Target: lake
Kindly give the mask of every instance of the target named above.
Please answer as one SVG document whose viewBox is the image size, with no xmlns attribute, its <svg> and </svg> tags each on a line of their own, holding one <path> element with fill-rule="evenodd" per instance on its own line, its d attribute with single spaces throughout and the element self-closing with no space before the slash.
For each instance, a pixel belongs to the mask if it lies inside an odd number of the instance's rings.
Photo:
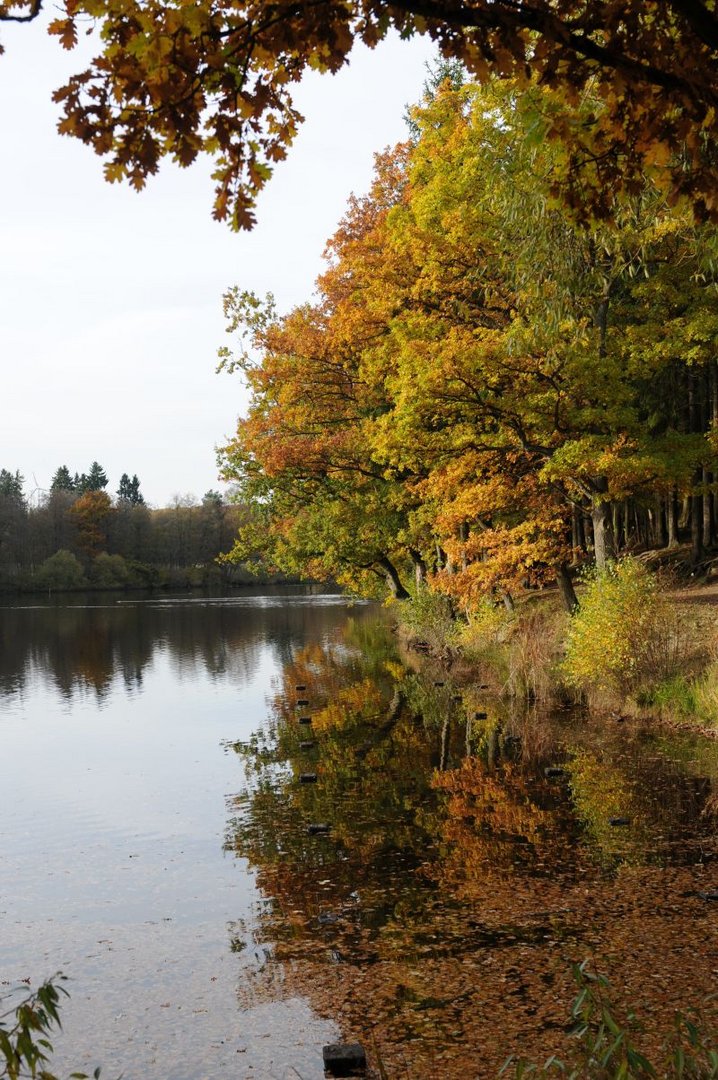
<svg viewBox="0 0 718 1080">
<path fill-rule="evenodd" d="M 359 1039 L 391 1079 L 492 1077 L 508 1054 L 522 1051 L 539 1060 L 565 1045 L 573 962 L 591 956 L 610 977 L 619 1005 L 630 1003 L 644 1019 L 648 1049 L 656 1051 L 676 1009 L 698 1006 L 715 987 L 718 968 L 716 830 L 718 751 L 712 741 L 627 723 L 591 724 L 577 712 L 548 716 L 517 709 L 396 650 L 385 611 L 332 595 L 269 590 L 212 598 L 85 597 L 6 604 L 0 609 L 0 974 L 4 989 L 63 970 L 71 997 L 63 1007 L 64 1033 L 56 1039 L 58 1069 L 102 1067 L 103 1077 L 154 1080 L 322 1077 L 321 1046 L 340 1037 Z"/>
</svg>

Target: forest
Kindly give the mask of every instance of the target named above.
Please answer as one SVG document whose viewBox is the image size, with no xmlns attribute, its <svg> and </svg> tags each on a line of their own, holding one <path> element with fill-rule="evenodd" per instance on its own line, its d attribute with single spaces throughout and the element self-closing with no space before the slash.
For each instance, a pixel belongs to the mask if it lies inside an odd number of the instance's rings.
<svg viewBox="0 0 718 1080">
<path fill-rule="evenodd" d="M 87 473 L 72 475 L 66 465 L 57 468 L 48 491 L 31 501 L 26 495 L 23 477 L 18 471 L 0 468 L 0 591 L 48 590 L 203 585 L 215 584 L 229 576 L 215 561 L 221 552 L 227 549 L 245 512 L 240 506 L 228 505 L 218 491 L 209 490 L 200 501 L 191 496 L 177 496 L 170 507 L 152 509 L 146 505 L 137 475 L 122 474 L 114 499 L 107 489 L 109 481 L 104 469 L 94 460 Z M 251 575 L 233 570 L 229 577 L 245 581 Z"/>
<path fill-rule="evenodd" d="M 718 378 L 716 364 L 716 228 L 670 190 L 670 157 L 656 144 L 643 176 L 619 187 L 586 217 L 587 200 L 599 180 L 600 160 L 587 149 L 582 174 L 575 173 L 576 146 L 565 135 L 591 126 L 606 107 L 594 84 L 575 94 L 509 78 L 468 81 L 459 62 L 447 62 L 430 74 L 422 104 L 410 111 L 407 141 L 377 156 L 373 185 L 367 196 L 354 198 L 326 249 L 327 269 L 316 283 L 315 300 L 279 314 L 272 300 L 235 287 L 224 298 L 234 346 L 222 351 L 222 366 L 241 370 L 251 390 L 251 408 L 223 453 L 223 473 L 254 511 L 241 528 L 231 556 L 239 561 L 262 554 L 269 567 L 320 579 L 330 577 L 360 592 L 406 597 L 416 579 L 465 608 L 557 582 L 567 610 L 575 608 L 574 568 L 594 562 L 600 569 L 622 554 L 650 549 L 680 550 L 693 568 L 701 567 L 716 538 Z"/>
</svg>

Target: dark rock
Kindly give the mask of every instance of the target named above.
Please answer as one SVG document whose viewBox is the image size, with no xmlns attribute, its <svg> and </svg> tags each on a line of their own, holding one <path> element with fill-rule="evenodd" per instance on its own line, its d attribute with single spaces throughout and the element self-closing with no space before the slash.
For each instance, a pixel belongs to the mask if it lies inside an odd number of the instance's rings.
<svg viewBox="0 0 718 1080">
<path fill-rule="evenodd" d="M 456 703 L 460 703 L 462 700 L 462 695 L 458 694 L 454 694 L 456 695 L 452 695 L 452 701 Z"/>
<path fill-rule="evenodd" d="M 435 687 L 439 687 L 440 688 L 445 686 L 445 683 L 442 681 L 435 681 L 434 684 Z"/>
<path fill-rule="evenodd" d="M 299 777 L 300 783 L 305 784 L 317 783 L 317 773 L 302 773 Z"/>
<path fill-rule="evenodd" d="M 304 725 L 308 725 L 312 723 L 312 718 L 310 717 L 302 717 L 298 718 L 298 723 Z"/>
<path fill-rule="evenodd" d="M 332 925 L 340 921 L 340 916 L 334 912 L 321 912 L 317 917 L 318 925 Z"/>
<path fill-rule="evenodd" d="M 330 832 L 330 825 L 327 823 L 312 823 L 307 826 L 307 833 L 310 835 L 326 834 Z"/>
<path fill-rule="evenodd" d="M 308 699 L 298 699 L 296 702 L 296 706 L 299 707 L 306 707 L 310 704 Z"/>
<path fill-rule="evenodd" d="M 295 689 L 297 692 L 301 692 L 306 691 L 306 685 L 297 685 L 296 684 Z"/>
<path fill-rule="evenodd" d="M 306 751 L 314 748 L 316 744 L 314 740 L 309 740 L 305 741 L 300 741 L 299 746 L 300 750 Z"/>
<path fill-rule="evenodd" d="M 630 818 L 622 817 L 613 817 L 608 820 L 608 825 L 615 827 L 625 827 L 630 826 L 631 822 Z"/>
<path fill-rule="evenodd" d="M 364 1073 L 366 1069 L 366 1055 L 362 1046 L 356 1042 L 349 1044 L 331 1044 L 323 1047 L 323 1057 L 325 1072 L 331 1077 L 342 1077 L 356 1075 Z"/>
<path fill-rule="evenodd" d="M 489 689 L 489 685 L 487 684 L 479 684 L 478 687 L 479 690 L 487 690 Z"/>
<path fill-rule="evenodd" d="M 557 765 L 552 767 L 548 767 L 544 769 L 544 775 L 548 778 L 554 778 L 561 777 L 566 775 L 566 769 Z"/>
<path fill-rule="evenodd" d="M 474 718 L 478 720 L 484 720 L 488 718 L 488 714 L 484 711 L 478 711 L 474 713 Z"/>
<path fill-rule="evenodd" d="M 698 890 L 696 894 L 701 899 L 708 901 L 718 901 L 718 890 L 712 890 L 702 891 Z"/>
</svg>

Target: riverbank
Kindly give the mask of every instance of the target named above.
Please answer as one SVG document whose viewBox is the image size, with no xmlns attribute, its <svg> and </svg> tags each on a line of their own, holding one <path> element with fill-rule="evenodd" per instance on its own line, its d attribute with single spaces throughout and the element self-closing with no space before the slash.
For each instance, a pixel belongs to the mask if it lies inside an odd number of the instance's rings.
<svg viewBox="0 0 718 1080">
<path fill-rule="evenodd" d="M 508 610 L 503 604 L 485 603 L 458 614 L 445 596 L 424 590 L 412 600 L 397 606 L 397 628 L 406 656 L 429 656 L 461 685 L 480 682 L 499 697 L 553 708 L 580 707 L 594 716 L 656 720 L 677 730 L 702 728 L 712 737 L 718 730 L 718 582 L 708 578 L 695 583 L 689 578 L 651 570 L 644 560 L 625 559 L 602 575 L 588 575 L 578 585 L 579 608 L 571 615 L 565 612 L 555 591 L 527 594 Z"/>
</svg>

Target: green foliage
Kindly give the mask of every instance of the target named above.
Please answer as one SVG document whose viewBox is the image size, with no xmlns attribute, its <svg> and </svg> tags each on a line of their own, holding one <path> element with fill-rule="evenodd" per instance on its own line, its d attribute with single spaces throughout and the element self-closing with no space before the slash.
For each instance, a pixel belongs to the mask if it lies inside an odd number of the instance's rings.
<svg viewBox="0 0 718 1080">
<path fill-rule="evenodd" d="M 101 588 L 115 588 L 125 586 L 129 580 L 129 569 L 122 556 L 118 554 L 110 555 L 102 551 L 93 561 L 91 567 L 91 579 L 93 584 Z"/>
<path fill-rule="evenodd" d="M 660 1065 L 653 1064 L 640 1050 L 635 1040 L 642 1030 L 635 1013 L 629 1008 L 624 1019 L 619 1016 L 610 996 L 610 984 L 605 976 L 590 970 L 588 962 L 572 965 L 573 975 L 579 989 L 571 1010 L 571 1034 L 578 1045 L 570 1063 L 553 1056 L 542 1065 L 529 1064 L 525 1059 L 508 1059 L 499 1075 L 505 1075 L 511 1069 L 516 1080 L 529 1076 L 539 1077 L 564 1076 L 571 1080 L 647 1080 L 656 1077 L 670 1077 L 676 1080 L 714 1080 L 718 1075 L 718 1052 L 700 1014 L 675 1013 L 674 1030 L 666 1040 L 664 1060 Z"/>
<path fill-rule="evenodd" d="M 56 1074 L 47 1067 L 53 1048 L 49 1036 L 53 1030 L 61 1027 L 59 1008 L 61 997 L 69 995 L 61 984 L 65 977 L 58 973 L 5 1012 L 0 1014 L 0 1080 L 24 1080 L 29 1077 L 38 1080 L 58 1080 Z M 73 1072 L 70 1080 L 87 1080 L 87 1073 Z M 98 1067 L 93 1074 L 96 1079 L 101 1075 Z"/>
<path fill-rule="evenodd" d="M 14 474 L 3 467 L 0 471 L 0 496 L 13 500 L 19 503 L 23 502 L 23 477 L 17 469 Z"/>
<path fill-rule="evenodd" d="M 75 589 L 87 584 L 81 563 L 73 553 L 62 548 L 42 563 L 34 577 L 34 583 L 37 587 L 50 590 L 55 589 Z"/>
<path fill-rule="evenodd" d="M 131 505 L 140 505 L 144 504 L 144 499 L 139 490 L 140 484 L 138 477 L 134 473 L 131 480 L 127 473 L 123 473 L 121 477 L 117 495 L 118 500 L 126 502 Z"/>
<path fill-rule="evenodd" d="M 73 478 L 66 465 L 61 465 L 56 471 L 52 479 L 50 488 L 51 492 L 64 491 L 70 492 L 75 490 L 75 486 Z"/>
<path fill-rule="evenodd" d="M 455 617 L 450 599 L 445 595 L 435 592 L 424 586 L 419 586 L 410 600 L 403 602 L 399 616 L 401 625 L 405 632 L 415 638 L 425 642 L 435 651 L 442 651 L 454 644 L 460 631 L 460 626 Z"/>
<path fill-rule="evenodd" d="M 563 668 L 567 681 L 583 691 L 602 690 L 625 694 L 635 692 L 659 678 L 668 678 L 678 673 L 686 660 L 688 645 L 685 625 L 675 607 L 670 605 L 656 578 L 643 564 L 632 558 L 626 558 L 588 576 L 579 607 L 571 618 Z"/>
</svg>

